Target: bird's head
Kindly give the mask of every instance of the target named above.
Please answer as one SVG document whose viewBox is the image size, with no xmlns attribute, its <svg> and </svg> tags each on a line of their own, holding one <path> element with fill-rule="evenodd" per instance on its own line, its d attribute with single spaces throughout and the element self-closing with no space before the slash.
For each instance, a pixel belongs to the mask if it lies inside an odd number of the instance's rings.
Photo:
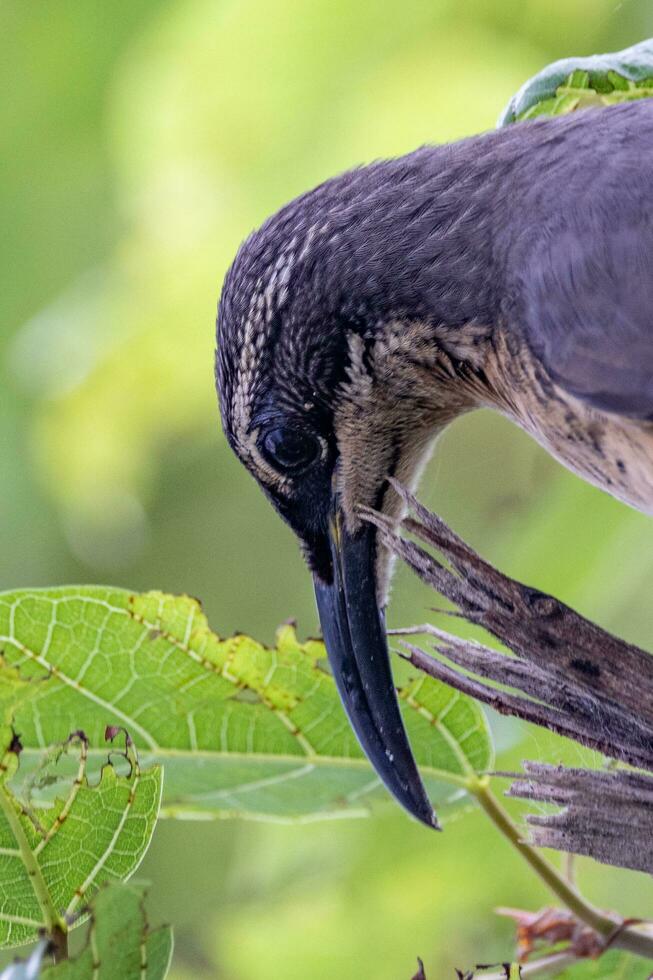
<svg viewBox="0 0 653 980">
<path fill-rule="evenodd" d="M 287 206 L 244 243 L 226 277 L 218 313 L 217 381 L 223 424 L 230 445 L 298 538 L 314 579 L 319 615 L 329 657 L 344 706 L 363 748 L 387 787 L 414 816 L 433 827 L 436 823 L 405 735 L 392 680 L 384 624 L 384 609 L 390 575 L 390 557 L 377 541 L 375 528 L 361 518 L 361 508 L 374 508 L 398 521 L 402 505 L 388 478 L 413 485 L 440 426 L 464 408 L 463 386 L 457 384 L 457 362 L 445 353 L 441 323 L 427 315 L 427 300 L 419 283 L 424 274 L 423 261 L 406 270 L 406 243 L 390 212 L 397 181 L 375 180 L 372 167 L 334 180 Z M 404 185 L 415 176 L 405 172 Z"/>
</svg>

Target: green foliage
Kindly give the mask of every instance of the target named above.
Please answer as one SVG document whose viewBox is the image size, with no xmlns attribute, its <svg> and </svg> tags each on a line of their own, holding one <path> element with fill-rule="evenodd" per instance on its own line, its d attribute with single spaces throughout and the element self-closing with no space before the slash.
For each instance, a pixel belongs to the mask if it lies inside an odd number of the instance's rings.
<svg viewBox="0 0 653 980">
<path fill-rule="evenodd" d="M 498 108 L 530 73 L 570 51 L 610 50 L 639 36 L 650 15 L 650 0 L 517 0 L 389 3 L 379 18 L 378 4 L 249 0 L 235 5 L 199 0 L 46 1 L 45 6 L 10 0 L 1 6 L 5 98 L 1 107 L 3 142 L 4 267 L 11 270 L 0 295 L 3 329 L 0 495 L 4 554 L 2 587 L 111 577 L 141 589 L 153 582 L 202 595 L 213 621 L 268 637 L 283 610 L 311 630 L 314 600 L 295 543 L 218 438 L 211 373 L 213 308 L 222 275 L 244 233 L 287 199 L 347 166 L 491 128 Z M 477 813 L 457 822 L 428 849 L 422 828 L 390 806 L 379 819 L 282 826 L 248 820 L 189 826 L 171 820 L 160 826 L 142 872 L 153 879 L 152 902 L 180 928 L 174 980 L 305 980 L 396 979 L 410 974 L 416 951 L 424 951 L 435 977 L 453 976 L 453 966 L 476 957 L 495 962 L 511 952 L 511 935 L 492 924 L 490 909 L 507 901 L 535 908 L 547 898 Z M 651 636 L 651 606 L 640 598 L 653 573 L 651 523 L 561 470 L 517 428 L 480 412 L 455 424 L 423 482 L 422 495 L 500 566 L 555 593 L 641 645 Z M 581 862 L 582 879 L 601 907 L 611 907 L 617 894 L 633 916 L 652 906 L 653 884 L 643 876 L 625 876 Z M 515 769 L 526 755 L 578 763 L 578 750 L 537 732 L 520 744 L 514 728 L 502 726 L 500 768 Z M 390 612 L 394 626 L 422 620 L 433 596 L 400 573 Z"/>
<path fill-rule="evenodd" d="M 40 929 L 66 928 L 62 921 L 83 916 L 89 901 L 103 883 L 127 878 L 139 864 L 151 839 L 159 808 L 161 789 L 161 769 L 154 767 L 142 772 L 132 748 L 124 752 L 130 773 L 120 776 L 110 761 L 104 765 L 97 782 L 89 782 L 86 772 L 86 740 L 77 733 L 44 761 L 44 765 L 27 784 L 25 793 L 19 794 L 10 788 L 19 768 L 20 743 L 9 727 L 2 729 L 0 772 L 0 946 L 15 945 L 35 939 Z M 73 744 L 80 750 L 74 777 L 68 781 L 66 795 L 56 797 L 48 807 L 39 807 L 36 802 L 37 790 L 51 779 L 52 768 Z"/>
<path fill-rule="evenodd" d="M 630 81 L 612 70 L 603 75 L 577 70 L 570 74 L 563 83 L 555 91 L 555 95 L 533 105 L 518 116 L 518 121 L 523 121 L 542 116 L 551 116 L 564 115 L 577 110 L 595 107 L 606 106 L 653 96 L 653 75 L 636 82 Z"/>
<path fill-rule="evenodd" d="M 92 568 L 113 571 L 141 552 L 144 516 L 172 445 L 207 445 L 217 454 L 216 404 L 211 375 L 214 306 L 221 280 L 242 236 L 288 198 L 342 169 L 387 153 L 406 152 L 421 142 L 459 137 L 493 124 L 497 109 L 537 61 L 506 32 L 493 33 L 493 51 L 473 14 L 464 31 L 451 23 L 443 3 L 388 4 L 381 19 L 374 3 L 338 4 L 323 0 L 301 5 L 292 0 L 236 4 L 229 17 L 222 3 L 151 1 L 148 30 L 134 34 L 101 98 L 107 129 L 100 137 L 107 197 L 114 201 L 121 238 L 113 247 L 113 225 L 84 210 L 91 194 L 54 197 L 52 168 L 47 168 L 42 193 L 49 206 L 39 211 L 39 234 L 16 244 L 14 260 L 56 234 L 41 262 L 29 267 L 30 313 L 47 301 L 39 316 L 24 326 L 12 360 L 21 384 L 39 396 L 32 417 L 35 463 L 61 515 L 72 547 Z M 67 108 L 82 115 L 76 104 L 77 86 L 89 100 L 87 71 L 68 89 L 59 81 L 75 71 L 82 27 L 70 0 L 64 0 L 53 80 L 53 103 L 44 114 L 59 121 Z M 34 306 L 34 278 L 95 231 L 107 245 L 79 258 L 80 277 L 64 276 L 59 297 L 52 285 Z M 108 62 L 104 19 L 118 35 L 140 4 L 120 2 L 109 14 L 88 18 L 101 39 L 97 59 Z M 60 161 L 70 149 L 55 122 L 56 147 L 45 146 L 44 158 Z M 24 229 L 32 221 L 33 192 L 12 207 Z M 14 149 L 21 171 L 36 169 L 32 142 Z M 29 46 L 35 33 L 39 52 L 50 49 L 51 34 L 28 22 Z M 24 70 L 31 88 L 35 76 L 7 54 L 7 81 Z M 45 221 L 53 211 L 68 231 L 62 236 Z M 213 502 L 225 489 L 225 468 L 213 486 Z M 455 77 L 455 98 L 448 97 L 446 80 Z M 243 71 L 243 51 L 257 73 Z M 88 181 L 86 155 L 81 170 Z"/>
<path fill-rule="evenodd" d="M 163 813 L 168 816 L 234 814 L 282 819 L 360 812 L 386 795 L 363 756 L 341 707 L 321 642 L 298 643 L 292 627 L 280 629 L 276 648 L 268 648 L 243 635 L 221 640 L 211 631 L 198 602 L 190 598 L 95 587 L 80 587 L 0 594 L 0 630 L 4 651 L 4 691 L 0 686 L 0 708 L 13 711 L 13 723 L 21 735 L 25 756 L 39 758 L 50 744 L 64 739 L 72 727 L 84 729 L 91 754 L 103 753 L 105 726 L 122 725 L 134 740 L 143 762 L 165 763 Z M 460 793 L 468 773 L 491 767 L 493 755 L 483 711 L 468 699 L 424 676 L 403 685 L 398 694 L 409 734 L 433 799 L 442 801 Z"/>
<path fill-rule="evenodd" d="M 622 952 L 614 951 L 606 954 L 597 960 L 586 960 L 582 961 L 559 974 L 560 980 L 650 980 L 651 972 L 650 963 Z"/>
<path fill-rule="evenodd" d="M 113 884 L 100 889 L 90 905 L 90 933 L 84 950 L 79 956 L 43 971 L 43 980 L 163 980 L 168 971 L 172 954 L 173 941 L 171 927 L 165 926 L 152 931 L 148 927 L 143 904 L 143 889 L 134 886 Z"/>
<path fill-rule="evenodd" d="M 556 116 L 591 107 L 606 106 L 653 96 L 653 40 L 647 40 L 622 51 L 599 56 L 565 59 L 549 65 L 525 83 L 516 95 L 511 99 L 500 120 L 500 125 L 542 116 Z"/>
</svg>

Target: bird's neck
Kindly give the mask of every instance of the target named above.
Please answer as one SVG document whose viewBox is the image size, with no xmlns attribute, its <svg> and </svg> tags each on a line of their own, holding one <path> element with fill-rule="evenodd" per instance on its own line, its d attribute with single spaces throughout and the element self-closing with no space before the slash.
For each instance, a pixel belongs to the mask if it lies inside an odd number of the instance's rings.
<svg viewBox="0 0 653 980">
<path fill-rule="evenodd" d="M 321 309 L 330 308 L 347 319 L 386 322 L 394 317 L 456 327 L 472 322 L 488 324 L 496 319 L 502 279 L 500 256 L 495 247 L 498 227 L 506 211 L 511 155 L 499 151 L 506 139 L 498 141 L 495 133 L 450 146 L 424 148 L 397 160 L 381 162 L 340 177 L 318 189 L 305 212 L 311 215 L 309 249 L 315 259 L 306 266 L 318 290 Z"/>
<path fill-rule="evenodd" d="M 446 217 L 420 229 L 413 229 L 409 223 L 389 250 L 388 263 L 391 279 L 386 285 L 386 316 L 403 315 L 406 319 L 429 322 L 453 334 L 468 323 L 494 323 L 497 316 L 497 296 L 498 274 L 492 248 L 492 211 L 474 207 L 466 213 L 464 201 L 455 201 L 447 208 Z"/>
</svg>

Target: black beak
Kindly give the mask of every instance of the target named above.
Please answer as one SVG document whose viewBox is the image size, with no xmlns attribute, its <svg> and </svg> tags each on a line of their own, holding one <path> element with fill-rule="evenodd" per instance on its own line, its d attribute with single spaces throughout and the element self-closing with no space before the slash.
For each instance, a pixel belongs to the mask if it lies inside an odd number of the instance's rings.
<svg viewBox="0 0 653 980">
<path fill-rule="evenodd" d="M 330 533 L 333 582 L 327 585 L 315 577 L 315 591 L 322 630 L 335 681 L 346 712 L 363 750 L 386 787 L 413 817 L 430 827 L 439 829 L 438 821 L 426 793 L 411 751 L 400 713 L 390 666 L 383 612 L 378 608 L 375 572 L 375 529 L 368 524 L 351 536 L 337 516 Z"/>
</svg>

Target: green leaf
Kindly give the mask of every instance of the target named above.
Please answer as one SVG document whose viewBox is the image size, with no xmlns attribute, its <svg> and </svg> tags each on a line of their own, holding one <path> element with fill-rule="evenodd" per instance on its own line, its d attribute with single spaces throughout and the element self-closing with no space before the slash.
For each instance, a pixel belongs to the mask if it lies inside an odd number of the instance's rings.
<svg viewBox="0 0 653 980">
<path fill-rule="evenodd" d="M 77 958 L 47 969 L 43 972 L 43 980 L 163 980 L 169 970 L 173 944 L 171 928 L 166 926 L 150 931 L 145 917 L 143 889 L 134 886 L 113 884 L 103 888 L 95 895 L 90 910 L 91 916 L 90 933 L 85 949 Z"/>
<path fill-rule="evenodd" d="M 569 77 L 568 82 L 570 88 L 579 89 L 586 89 L 590 88 L 590 79 L 589 72 L 579 69 L 572 72 Z"/>
<path fill-rule="evenodd" d="M 14 726 L 20 731 L 26 755 L 40 755 L 51 742 L 63 739 L 72 726 L 86 731 L 92 756 L 102 751 L 105 725 L 123 725 L 133 738 L 144 763 L 165 763 L 164 815 L 197 817 L 235 814 L 281 820 L 335 816 L 368 810 L 371 803 L 388 797 L 361 752 L 342 710 L 321 642 L 298 643 L 293 628 L 283 627 L 275 648 L 270 649 L 243 635 L 220 640 L 210 629 L 197 600 L 154 592 L 142 594 L 100 587 L 82 587 L 0 594 L 0 636 L 5 664 L 30 682 L 30 695 L 15 711 Z M 406 684 L 399 693 L 407 728 L 433 801 L 441 803 L 461 794 L 468 771 L 485 769 L 492 765 L 492 749 L 484 714 L 473 702 L 427 677 Z"/>
<path fill-rule="evenodd" d="M 20 741 L 6 726 L 0 734 L 0 946 L 15 945 L 33 940 L 41 929 L 65 931 L 67 920 L 82 918 L 89 900 L 103 882 L 127 878 L 140 863 L 153 833 L 161 797 L 161 770 L 156 767 L 142 773 L 132 749 L 125 754 L 130 770 L 129 775 L 119 775 L 111 763 L 103 765 L 97 782 L 91 784 L 86 775 L 87 749 L 85 738 L 78 732 L 44 761 L 44 768 L 35 774 L 25 795 L 17 795 L 8 784 L 15 779 L 19 765 Z M 49 806 L 36 808 L 33 793 L 49 780 L 52 767 L 73 747 L 78 750 L 74 778 L 68 780 L 66 796 L 56 796 Z"/>
<path fill-rule="evenodd" d="M 526 82 L 508 103 L 499 120 L 500 126 L 541 116 L 555 116 L 594 106 L 608 105 L 653 96 L 653 38 L 618 52 L 587 57 L 572 57 L 552 63 Z"/>
</svg>

